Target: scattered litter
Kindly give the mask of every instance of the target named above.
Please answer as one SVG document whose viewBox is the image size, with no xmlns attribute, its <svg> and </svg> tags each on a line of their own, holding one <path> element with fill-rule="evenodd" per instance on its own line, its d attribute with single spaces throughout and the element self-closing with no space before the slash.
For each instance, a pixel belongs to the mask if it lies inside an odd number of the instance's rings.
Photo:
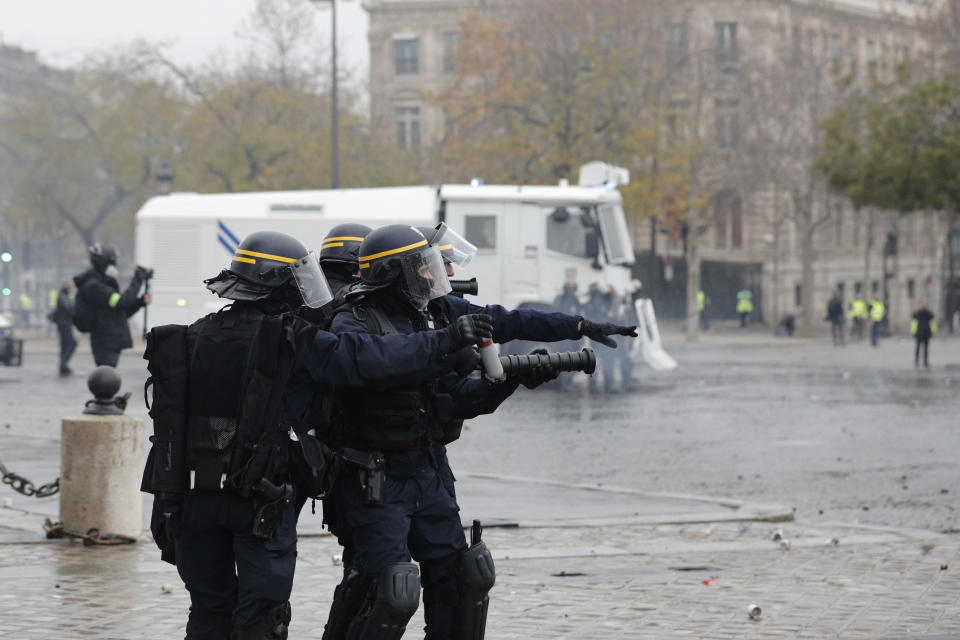
<svg viewBox="0 0 960 640">
<path fill-rule="evenodd" d="M 702 584 L 706 586 L 709 586 L 711 582 L 712 582 L 718 578 L 712 577 L 711 578 L 702 580 Z"/>
<path fill-rule="evenodd" d="M 792 546 L 792 542 L 789 538 L 785 538 L 780 541 L 780 548 L 782 551 L 786 551 L 790 550 Z"/>
<path fill-rule="evenodd" d="M 784 530 L 780 529 L 773 534 L 772 540 L 775 542 L 782 540 L 785 536 L 783 531 Z"/>
<path fill-rule="evenodd" d="M 161 585 L 161 592 L 164 594 L 168 594 L 172 593 L 173 589 L 172 585 L 168 583 L 166 583 Z"/>
<path fill-rule="evenodd" d="M 926 555 L 930 553 L 935 547 L 935 545 L 933 544 L 925 544 L 920 547 L 922 548 L 921 549 L 922 555 Z"/>
<path fill-rule="evenodd" d="M 808 397 L 811 402 L 816 402 L 820 400 L 820 396 L 816 395 L 812 395 Z"/>
<path fill-rule="evenodd" d="M 942 564 L 940 565 L 940 569 L 941 571 L 945 571 L 949 568 L 947 564 Z"/>
<path fill-rule="evenodd" d="M 580 572 L 572 572 L 562 571 L 558 573 L 550 574 L 554 577 L 575 577 L 584 576 L 587 574 Z"/>
<path fill-rule="evenodd" d="M 760 607 L 755 604 L 750 604 L 748 607 L 748 617 L 753 620 L 757 620 L 761 617 L 762 611 Z"/>
<path fill-rule="evenodd" d="M 341 565 L 342 561 L 342 555 L 338 554 L 336 554 L 331 557 L 332 565 L 337 566 Z"/>
<path fill-rule="evenodd" d="M 943 488 L 940 491 L 941 494 L 947 494 L 949 493 L 949 489 Z"/>
<path fill-rule="evenodd" d="M 828 546 L 833 545 L 835 546 L 839 544 L 839 538 L 835 537 L 832 537 L 827 540 L 825 544 Z"/>
<path fill-rule="evenodd" d="M 7 508 L 11 508 L 13 506 L 13 502 L 12 498 L 7 497 L 3 499 L 3 507 Z"/>
<path fill-rule="evenodd" d="M 850 379 L 851 375 L 852 374 L 848 371 L 844 371 L 842 375 L 842 379 L 846 380 Z"/>
<path fill-rule="evenodd" d="M 869 511 L 870 509 L 870 507 L 868 506 L 863 506 L 862 509 L 864 511 Z"/>
</svg>

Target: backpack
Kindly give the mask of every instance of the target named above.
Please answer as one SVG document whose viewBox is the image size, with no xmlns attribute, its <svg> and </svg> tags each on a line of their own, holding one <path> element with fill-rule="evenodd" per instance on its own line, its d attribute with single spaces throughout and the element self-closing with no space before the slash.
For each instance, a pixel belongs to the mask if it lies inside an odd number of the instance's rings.
<svg viewBox="0 0 960 640">
<path fill-rule="evenodd" d="M 78 288 L 75 298 L 74 307 L 73 323 L 75 328 L 82 333 L 88 333 L 92 330 L 94 322 L 93 311 L 86 301 L 82 289 Z"/>
</svg>

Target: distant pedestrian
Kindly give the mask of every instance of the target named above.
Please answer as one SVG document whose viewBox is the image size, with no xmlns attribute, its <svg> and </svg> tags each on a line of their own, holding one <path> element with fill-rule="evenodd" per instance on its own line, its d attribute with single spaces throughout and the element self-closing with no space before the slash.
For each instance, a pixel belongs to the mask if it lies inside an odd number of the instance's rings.
<svg viewBox="0 0 960 640">
<path fill-rule="evenodd" d="M 149 294 L 140 295 L 140 290 L 145 280 L 151 276 L 151 270 L 140 266 L 136 267 L 135 274 L 126 290 L 121 294 L 119 289 L 116 250 L 112 245 L 98 243 L 88 248 L 92 268 L 74 277 L 77 288 L 74 319 L 75 326 L 82 331 L 89 331 L 91 335 L 91 346 L 96 366 L 117 366 L 121 350 L 132 347 L 132 340 L 127 319 L 150 301 Z"/>
<path fill-rule="evenodd" d="M 26 330 L 31 328 L 31 317 L 33 306 L 33 302 L 29 294 L 25 291 L 20 293 L 18 299 L 20 311 L 22 327 Z"/>
<path fill-rule="evenodd" d="M 56 294 L 54 309 L 50 314 L 49 318 L 56 326 L 59 335 L 60 349 L 59 376 L 69 376 L 72 372 L 68 365 L 69 361 L 77 346 L 77 342 L 73 334 L 74 302 L 71 295 L 72 285 L 68 282 L 64 282 Z"/>
<path fill-rule="evenodd" d="M 705 331 L 709 330 L 709 325 L 708 310 L 711 302 L 709 298 L 702 289 L 697 292 L 697 301 L 700 325 L 700 330 Z"/>
<path fill-rule="evenodd" d="M 828 302 L 826 319 L 831 323 L 831 333 L 834 346 L 844 346 L 844 321 L 845 323 L 843 303 L 841 298 L 839 292 L 835 292 Z"/>
<path fill-rule="evenodd" d="M 919 367 L 921 345 L 923 349 L 923 367 L 929 368 L 928 354 L 929 342 L 936 331 L 937 327 L 934 321 L 934 314 L 928 310 L 925 302 L 920 301 L 918 310 L 913 313 L 913 319 L 911 325 L 911 332 L 914 336 L 916 341 L 915 352 L 915 367 Z"/>
<path fill-rule="evenodd" d="M 885 317 L 886 311 L 884 303 L 875 296 L 870 300 L 869 309 L 869 314 L 871 322 L 871 345 L 875 347 L 878 345 L 880 326 Z"/>
<path fill-rule="evenodd" d="M 853 323 L 851 331 L 851 335 L 857 338 L 858 340 L 864 338 L 864 327 L 869 317 L 868 306 L 866 302 L 861 294 L 857 294 L 857 296 L 851 301 L 848 316 Z"/>
<path fill-rule="evenodd" d="M 751 290 L 744 288 L 736 294 L 737 303 L 736 306 L 736 312 L 740 317 L 740 324 L 741 328 L 746 327 L 754 308 L 753 303 L 753 295 Z"/>
</svg>

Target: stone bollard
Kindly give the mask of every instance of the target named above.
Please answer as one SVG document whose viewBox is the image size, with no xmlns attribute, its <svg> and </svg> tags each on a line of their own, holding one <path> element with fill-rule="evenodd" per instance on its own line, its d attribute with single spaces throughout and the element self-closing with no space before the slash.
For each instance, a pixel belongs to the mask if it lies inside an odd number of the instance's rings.
<svg viewBox="0 0 960 640">
<path fill-rule="evenodd" d="M 90 405 L 99 406 L 106 404 L 103 388 L 94 390 L 96 376 L 103 377 L 105 367 L 99 367 L 91 376 L 88 383 L 97 397 L 96 401 L 89 401 L 86 415 L 67 417 L 62 420 L 60 494 L 60 519 L 66 530 L 84 533 L 95 527 L 102 534 L 117 534 L 139 537 L 142 531 L 142 495 L 140 491 L 142 468 L 142 420 L 121 414 L 126 399 L 116 399 L 115 406 L 120 406 L 120 411 L 112 411 L 107 415 L 91 412 Z M 109 396 L 119 390 L 119 376 L 112 372 L 117 381 Z"/>
</svg>

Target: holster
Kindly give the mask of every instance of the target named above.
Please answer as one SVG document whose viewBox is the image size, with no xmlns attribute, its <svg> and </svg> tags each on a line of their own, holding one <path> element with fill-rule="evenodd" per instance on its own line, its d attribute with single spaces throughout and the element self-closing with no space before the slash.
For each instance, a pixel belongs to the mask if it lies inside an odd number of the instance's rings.
<svg viewBox="0 0 960 640">
<path fill-rule="evenodd" d="M 253 491 L 256 497 L 257 510 L 253 521 L 252 532 L 255 536 L 266 539 L 272 538 L 282 518 L 285 507 L 294 501 L 295 494 L 293 485 L 285 483 L 278 486 L 265 479 L 261 479 Z"/>
<path fill-rule="evenodd" d="M 383 452 L 367 452 L 349 448 L 344 448 L 341 454 L 344 460 L 358 467 L 362 496 L 362 502 L 366 504 L 383 504 L 383 487 L 385 475 L 385 460 Z"/>
</svg>

